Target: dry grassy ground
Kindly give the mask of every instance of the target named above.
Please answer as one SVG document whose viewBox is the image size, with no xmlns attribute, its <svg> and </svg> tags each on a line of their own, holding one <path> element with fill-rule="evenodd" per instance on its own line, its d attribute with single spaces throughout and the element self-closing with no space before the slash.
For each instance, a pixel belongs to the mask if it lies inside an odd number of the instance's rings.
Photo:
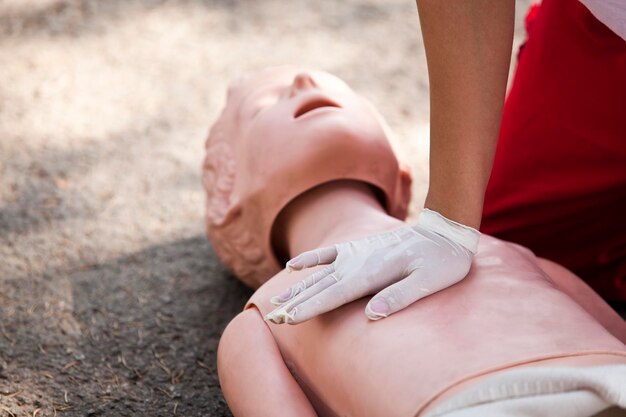
<svg viewBox="0 0 626 417">
<path fill-rule="evenodd" d="M 236 73 L 269 65 L 294 64 L 318 67 L 337 74 L 376 104 L 399 136 L 399 150 L 416 175 L 414 208 L 421 204 L 426 185 L 428 115 L 426 66 L 414 2 L 409 0 L 270 0 L 264 1 L 242 0 L 0 0 L 0 416 L 158 416 L 163 415 L 210 416 L 230 415 L 220 392 L 215 367 L 215 351 L 222 328 L 241 308 L 250 292 L 224 272 L 203 235 L 203 192 L 198 179 L 204 136 L 223 102 L 226 84 Z M 517 42 L 524 36 L 518 25 Z M 520 13 L 529 2 L 518 3 Z"/>
</svg>

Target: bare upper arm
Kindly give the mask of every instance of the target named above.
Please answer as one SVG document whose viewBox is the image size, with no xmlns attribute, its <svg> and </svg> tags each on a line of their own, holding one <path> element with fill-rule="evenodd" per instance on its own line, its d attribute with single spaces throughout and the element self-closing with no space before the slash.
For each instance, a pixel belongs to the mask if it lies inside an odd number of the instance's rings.
<svg viewBox="0 0 626 417">
<path fill-rule="evenodd" d="M 278 347 L 269 328 L 256 308 L 249 308 L 238 315 L 229 323 L 220 340 L 218 351 L 218 372 L 221 387 L 231 410 L 236 417 L 256 416 L 293 416 L 312 417 L 316 416 L 314 409 L 284 363 Z"/>
</svg>

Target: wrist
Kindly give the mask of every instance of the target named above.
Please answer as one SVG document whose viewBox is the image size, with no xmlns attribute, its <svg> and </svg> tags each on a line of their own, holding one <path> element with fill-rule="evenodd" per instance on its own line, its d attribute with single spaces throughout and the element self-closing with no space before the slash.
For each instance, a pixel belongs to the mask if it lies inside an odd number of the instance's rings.
<svg viewBox="0 0 626 417">
<path fill-rule="evenodd" d="M 480 157 L 471 156 L 470 151 L 466 150 L 467 157 L 461 157 L 453 158 L 453 161 L 439 161 L 438 157 L 431 150 L 431 164 L 428 191 L 424 207 L 431 209 L 443 215 L 448 219 L 478 229 L 481 221 L 485 191 L 487 187 L 492 160 L 485 157 Z M 452 151 L 446 148 L 445 152 L 440 150 L 439 154 L 450 155 Z"/>
<path fill-rule="evenodd" d="M 481 235 L 479 231 L 474 228 L 449 219 L 437 212 L 428 208 L 424 208 L 421 213 L 417 223 L 420 227 L 445 237 L 450 240 L 464 247 L 473 254 L 477 253 L 478 243 Z"/>
<path fill-rule="evenodd" d="M 424 208 L 431 210 L 443 216 L 447 219 L 475 229 L 479 229 L 481 223 L 483 206 L 483 199 L 480 190 L 471 193 L 466 189 L 456 194 L 453 190 L 447 190 L 447 195 L 441 195 L 429 190 L 425 201 Z M 459 204 L 460 200 L 464 204 Z"/>
</svg>

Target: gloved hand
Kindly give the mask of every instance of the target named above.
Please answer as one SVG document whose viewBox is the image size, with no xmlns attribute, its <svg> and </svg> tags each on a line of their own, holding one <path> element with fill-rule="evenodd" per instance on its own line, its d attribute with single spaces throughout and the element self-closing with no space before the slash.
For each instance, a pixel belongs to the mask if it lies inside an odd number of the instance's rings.
<svg viewBox="0 0 626 417">
<path fill-rule="evenodd" d="M 265 319 L 277 323 L 297 324 L 367 295 L 377 293 L 370 301 L 365 310 L 366 316 L 372 320 L 384 318 L 406 307 L 424 297 L 446 288 L 462 280 L 469 271 L 473 256 L 476 252 L 480 235 L 477 230 L 452 221 L 432 210 L 424 209 L 416 225 L 356 240 L 305 252 L 287 262 L 287 270 L 299 270 L 319 265 L 330 265 L 310 275 L 278 296 L 272 297 L 271 302 L 279 307 L 266 315 Z"/>
</svg>

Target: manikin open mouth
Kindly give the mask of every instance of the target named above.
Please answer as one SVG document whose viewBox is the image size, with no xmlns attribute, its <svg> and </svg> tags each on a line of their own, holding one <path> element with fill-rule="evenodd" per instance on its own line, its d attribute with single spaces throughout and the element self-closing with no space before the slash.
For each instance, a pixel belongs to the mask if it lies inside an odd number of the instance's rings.
<svg viewBox="0 0 626 417">
<path fill-rule="evenodd" d="M 294 114 L 294 118 L 297 118 L 305 114 L 317 109 L 326 107 L 330 107 L 339 108 L 339 105 L 325 98 L 315 98 L 317 99 L 310 100 L 305 103 L 298 108 Z"/>
</svg>

